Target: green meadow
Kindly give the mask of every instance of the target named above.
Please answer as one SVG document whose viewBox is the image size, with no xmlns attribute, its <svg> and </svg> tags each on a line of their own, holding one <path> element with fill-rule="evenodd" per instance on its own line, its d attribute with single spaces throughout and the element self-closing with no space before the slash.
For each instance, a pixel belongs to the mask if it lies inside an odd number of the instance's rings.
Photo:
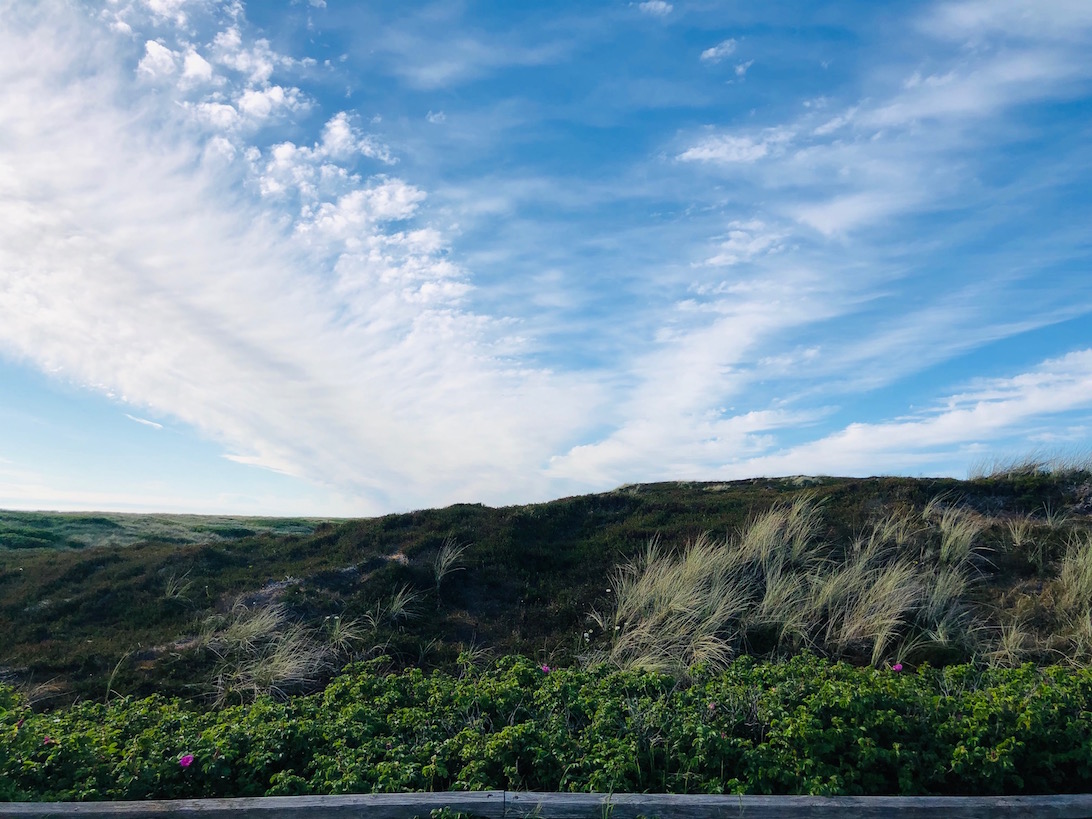
<svg viewBox="0 0 1092 819">
<path fill-rule="evenodd" d="M 997 466 L 967 481 L 947 479 L 801 477 L 714 483 L 666 483 L 625 486 L 611 492 L 503 509 L 468 504 L 355 521 L 98 514 L 0 513 L 0 677 L 40 708 L 125 695 L 162 694 L 209 702 L 243 701 L 263 692 L 284 695 L 319 690 L 345 663 L 386 656 L 391 668 L 454 669 L 462 652 L 495 657 L 518 654 L 556 666 L 595 665 L 683 674 L 695 662 L 720 668 L 739 655 L 775 659 L 805 651 L 862 666 L 977 663 L 1085 666 L 1092 657 L 1092 478 L 1085 465 L 1025 462 Z"/>
<path fill-rule="evenodd" d="M 479 788 L 602 789 L 721 793 L 995 793 L 1087 791 L 1092 785 L 1092 474 L 1087 464 L 1028 461 L 986 468 L 970 479 L 796 477 L 715 483 L 632 484 L 607 493 L 504 508 L 466 505 L 358 520 L 325 520 L 19 513 L 0 513 L 0 718 L 7 797 L 79 799 Z"/>
</svg>

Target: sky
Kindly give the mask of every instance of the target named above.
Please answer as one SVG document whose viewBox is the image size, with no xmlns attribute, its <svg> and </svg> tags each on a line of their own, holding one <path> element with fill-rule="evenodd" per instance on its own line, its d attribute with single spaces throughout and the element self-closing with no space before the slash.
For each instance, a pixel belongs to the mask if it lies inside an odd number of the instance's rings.
<svg viewBox="0 0 1092 819">
<path fill-rule="evenodd" d="M 646 482 L 811 474 L 961 476 L 993 458 L 1088 450 L 1092 431 L 1092 9 L 1088 0 L 945 0 L 941 2 L 674 0 L 515 3 L 186 0 L 0 0 L 0 508 L 361 517 L 458 503 L 521 504 Z"/>
</svg>

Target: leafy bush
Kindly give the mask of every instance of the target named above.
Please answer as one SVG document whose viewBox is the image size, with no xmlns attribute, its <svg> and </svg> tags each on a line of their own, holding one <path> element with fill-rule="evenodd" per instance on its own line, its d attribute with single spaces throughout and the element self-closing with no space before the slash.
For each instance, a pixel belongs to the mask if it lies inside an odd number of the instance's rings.
<svg viewBox="0 0 1092 819">
<path fill-rule="evenodd" d="M 769 663 L 742 656 L 721 673 L 694 667 L 685 686 L 668 675 L 640 671 L 549 669 L 523 657 L 505 657 L 483 669 L 464 662 L 464 674 L 379 673 L 383 659 L 353 665 L 319 694 L 278 702 L 267 697 L 221 710 L 200 710 L 175 698 L 117 699 L 107 704 L 85 702 L 48 714 L 35 714 L 11 688 L 0 688 L 0 798 L 12 800 L 106 800 L 328 793 L 501 789 L 560 791 L 803 794 L 992 794 L 1080 792 L 1092 789 L 1092 671 L 1057 668 L 977 669 L 970 665 L 902 671 L 860 668 L 802 653 L 788 662 Z"/>
</svg>

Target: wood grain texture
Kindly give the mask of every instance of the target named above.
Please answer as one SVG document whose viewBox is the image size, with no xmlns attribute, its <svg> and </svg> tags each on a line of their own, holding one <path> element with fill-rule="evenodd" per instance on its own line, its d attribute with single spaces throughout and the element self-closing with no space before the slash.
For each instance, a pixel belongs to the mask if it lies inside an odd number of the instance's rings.
<svg viewBox="0 0 1092 819">
<path fill-rule="evenodd" d="M 34 817 L 44 819 L 102 819 L 173 816 L 206 819 L 411 819 L 415 816 L 428 819 L 431 811 L 442 807 L 489 819 L 638 819 L 836 819 L 1033 819 L 1092 819 L 1092 794 L 1036 796 L 969 797 L 891 797 L 719 796 L 656 794 L 592 794 L 481 791 L 462 792 L 213 799 L 130 802 L 68 803 L 0 803 L 0 817 Z"/>
<path fill-rule="evenodd" d="M 196 819 L 349 819 L 356 816 L 365 819 L 411 819 L 415 816 L 428 819 L 432 810 L 447 807 L 457 811 L 493 819 L 502 819 L 504 815 L 504 794 L 499 791 L 273 797 L 150 801 L 142 802 L 54 803 L 0 803 L 0 817 L 39 817 L 51 819 L 112 819 L 116 817 L 192 817 Z"/>
<path fill-rule="evenodd" d="M 657 794 L 614 794 L 507 793 L 507 817 L 541 817 L 545 819 L 635 819 L 639 817 L 670 819 L 832 819 L 839 817 L 858 819 L 996 819 L 1021 817 L 1051 819 L 1092 819 L 1092 795 L 981 797 L 826 797 L 804 796 L 714 796 Z"/>
</svg>

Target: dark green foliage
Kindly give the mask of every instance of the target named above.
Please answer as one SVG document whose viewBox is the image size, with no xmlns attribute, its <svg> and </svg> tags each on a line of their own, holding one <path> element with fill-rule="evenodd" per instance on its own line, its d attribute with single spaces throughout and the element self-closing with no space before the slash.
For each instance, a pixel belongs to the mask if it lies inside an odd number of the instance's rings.
<svg viewBox="0 0 1092 819">
<path fill-rule="evenodd" d="M 783 663 L 761 663 L 742 657 L 720 676 L 697 673 L 686 687 L 661 674 L 544 668 L 529 659 L 510 656 L 479 670 L 464 656 L 462 677 L 412 670 L 399 674 L 381 674 L 382 660 L 355 665 L 336 679 L 320 694 L 207 711 L 161 697 L 81 704 L 50 714 L 34 714 L 9 688 L 0 686 L 0 797 L 21 800 L 98 800 L 333 793 L 504 789 L 558 791 L 860 795 L 938 795 L 1088 792 L 1092 785 L 1092 671 L 1055 668 L 979 669 L 965 665 L 909 672 L 857 668 L 804 654 Z"/>
<path fill-rule="evenodd" d="M 0 537 L 37 539 L 33 548 L 0 548 L 0 679 L 14 680 L 34 695 L 37 707 L 55 707 L 79 698 L 102 699 L 108 690 L 138 696 L 156 693 L 196 698 L 206 695 L 213 662 L 195 641 L 210 620 L 241 602 L 250 607 L 275 602 L 287 607 L 288 621 L 317 631 L 335 615 L 346 622 L 367 618 L 404 587 L 420 594 L 418 617 L 378 623 L 339 662 L 387 653 L 393 669 L 416 665 L 454 669 L 460 650 L 472 647 L 572 664 L 585 649 L 589 612 L 610 606 L 607 580 L 615 568 L 642 550 L 651 537 L 676 550 L 705 531 L 718 538 L 739 530 L 764 510 L 809 492 L 824 506 L 822 539 L 836 554 L 883 514 L 923 508 L 927 502 L 945 493 L 964 507 L 994 516 L 980 538 L 992 563 L 967 595 L 985 611 L 1006 613 L 1021 608 L 1041 635 L 1056 626 L 1041 588 L 1067 543 L 1068 530 L 1040 531 L 1034 544 L 1007 551 L 1004 519 L 1017 513 L 1076 510 L 1090 496 L 1087 475 L 1037 474 L 962 482 L 950 479 L 765 478 L 727 483 L 669 483 L 629 486 L 607 493 L 526 506 L 494 509 L 468 504 L 371 519 L 340 522 L 241 518 L 0 513 Z M 468 546 L 438 596 L 433 565 L 437 553 L 447 538 Z M 956 647 L 950 657 L 932 656 L 931 662 L 958 662 L 971 658 Z M 756 630 L 754 651 L 764 649 Z"/>
</svg>

